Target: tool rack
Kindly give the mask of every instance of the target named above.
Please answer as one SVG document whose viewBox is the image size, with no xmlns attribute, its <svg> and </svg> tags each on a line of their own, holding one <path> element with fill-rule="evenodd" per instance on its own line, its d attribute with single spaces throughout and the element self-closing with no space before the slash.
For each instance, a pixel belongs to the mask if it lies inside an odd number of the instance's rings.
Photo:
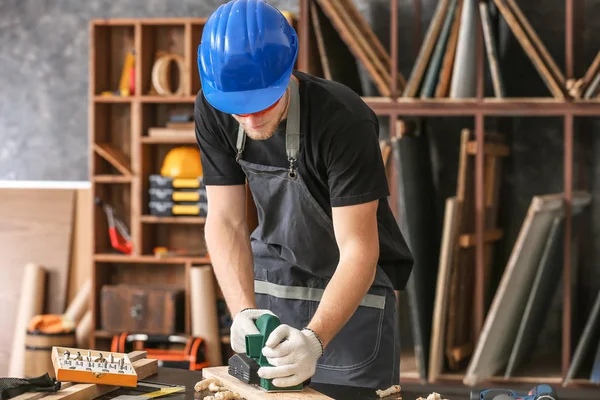
<svg viewBox="0 0 600 400">
<path fill-rule="evenodd" d="M 148 176 L 159 171 L 162 159 L 168 150 L 179 145 L 196 146 L 195 139 L 157 139 L 146 136 L 148 128 L 164 122 L 166 112 L 179 106 L 193 111 L 195 95 L 200 88 L 196 59 L 196 51 L 206 18 L 154 18 L 150 19 L 113 19 L 93 20 L 90 24 L 89 138 L 90 174 L 93 194 L 112 204 L 130 230 L 133 246 L 132 255 L 113 253 L 108 242 L 106 217 L 100 208 L 92 204 L 94 218 L 92 229 L 94 239 L 92 308 L 94 325 L 90 348 L 107 348 L 114 333 L 98 330 L 99 294 L 103 284 L 119 282 L 165 282 L 178 284 L 186 288 L 186 334 L 190 333 L 189 298 L 189 270 L 196 265 L 210 265 L 210 258 L 180 256 L 164 259 L 154 257 L 151 248 L 166 243 L 204 249 L 203 234 L 204 217 L 159 217 L 148 215 Z M 367 104 L 380 116 L 388 116 L 390 138 L 398 135 L 396 122 L 406 117 L 470 117 L 474 120 L 476 143 L 475 183 L 476 261 L 475 319 L 481 328 L 485 317 L 483 272 L 484 258 L 484 134 L 486 117 L 553 116 L 562 118 L 564 126 L 564 198 L 566 210 L 563 301 L 565 310 L 570 310 L 573 297 L 571 286 L 571 237 L 577 233 L 572 230 L 570 205 L 573 198 L 574 136 L 578 117 L 600 115 L 600 100 L 557 100 L 553 98 L 512 98 L 500 99 L 484 97 L 484 46 L 481 29 L 477 29 L 477 96 L 469 99 L 426 99 L 402 98 L 399 83 L 398 60 L 401 55 L 398 48 L 398 0 L 390 0 L 390 35 L 389 96 L 365 97 Z M 158 50 L 177 52 L 184 60 L 184 74 L 182 94 L 174 96 L 162 96 L 148 92 L 153 53 Z M 301 48 L 297 65 L 298 70 L 311 72 L 316 51 L 311 43 L 309 11 L 313 0 L 298 0 L 297 26 Z M 567 79 L 575 79 L 574 35 L 577 0 L 565 0 L 565 74 Z M 100 95 L 103 91 L 117 89 L 127 52 L 135 50 L 135 94 L 125 97 Z M 565 376 L 571 361 L 572 315 L 565 311 L 563 318 L 560 380 Z M 247 207 L 251 229 L 256 223 L 256 213 L 249 200 Z M 517 378 L 506 381 L 499 376 L 495 383 L 509 384 L 522 381 Z M 415 19 L 420 20 L 419 2 L 415 1 Z M 461 377 L 447 376 L 447 381 L 459 384 Z M 569 385 L 582 385 L 590 382 L 576 379 Z M 224 338 L 224 348 L 229 346 Z"/>
</svg>

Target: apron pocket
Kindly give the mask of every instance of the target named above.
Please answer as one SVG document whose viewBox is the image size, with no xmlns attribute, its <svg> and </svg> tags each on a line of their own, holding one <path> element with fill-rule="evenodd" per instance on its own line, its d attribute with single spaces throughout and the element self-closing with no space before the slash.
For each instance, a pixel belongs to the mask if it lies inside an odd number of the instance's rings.
<svg viewBox="0 0 600 400">
<path fill-rule="evenodd" d="M 323 369 L 345 371 L 359 369 L 372 362 L 376 359 L 380 348 L 385 306 L 385 288 L 374 288 L 369 291 L 368 305 L 360 305 L 350 319 L 328 345 L 323 356 L 318 360 L 317 367 Z M 311 318 L 319 303 L 315 303 L 311 312 Z"/>
</svg>

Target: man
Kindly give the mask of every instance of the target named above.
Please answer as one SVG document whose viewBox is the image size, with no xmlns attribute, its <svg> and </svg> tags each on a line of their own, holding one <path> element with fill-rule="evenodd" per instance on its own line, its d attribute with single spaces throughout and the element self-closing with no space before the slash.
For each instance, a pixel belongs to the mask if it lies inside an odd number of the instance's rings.
<svg viewBox="0 0 600 400">
<path fill-rule="evenodd" d="M 269 337 L 262 352 L 272 366 L 260 368 L 259 376 L 273 379 L 273 384 L 284 388 L 307 381 L 376 388 L 388 387 L 399 382 L 399 340 L 394 290 L 403 289 L 412 268 L 412 258 L 386 200 L 389 193 L 378 140 L 378 119 L 358 95 L 341 84 L 293 71 L 298 51 L 297 35 L 280 11 L 261 0 L 234 0 L 218 8 L 206 23 L 198 51 L 198 63 L 202 88 L 195 102 L 196 135 L 200 149 L 209 206 L 204 233 L 215 273 L 234 319 L 231 328 L 231 347 L 236 352 L 245 352 L 244 338 L 247 334 L 258 333 L 254 321 L 266 312 L 276 315 L 283 322 Z M 259 226 L 249 235 L 245 217 L 245 186 L 246 178 L 255 202 L 259 220 Z"/>
</svg>

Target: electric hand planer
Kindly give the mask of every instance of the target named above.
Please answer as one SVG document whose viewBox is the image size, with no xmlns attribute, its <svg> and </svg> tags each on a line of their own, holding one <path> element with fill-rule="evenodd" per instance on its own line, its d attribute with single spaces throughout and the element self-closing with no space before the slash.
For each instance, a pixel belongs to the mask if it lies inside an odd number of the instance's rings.
<svg viewBox="0 0 600 400">
<path fill-rule="evenodd" d="M 310 379 L 299 385 L 288 387 L 278 387 L 273 384 L 271 379 L 264 379 L 259 377 L 257 372 L 260 367 L 267 366 L 272 366 L 262 353 L 262 349 L 272 331 L 280 325 L 280 319 L 270 314 L 264 314 L 254 322 L 260 333 L 245 336 L 246 348 L 246 354 L 241 353 L 233 355 L 228 362 L 228 373 L 233 376 L 242 381 L 249 384 L 256 385 L 268 392 L 289 391 L 301 391 L 304 385 L 308 384 Z"/>
</svg>

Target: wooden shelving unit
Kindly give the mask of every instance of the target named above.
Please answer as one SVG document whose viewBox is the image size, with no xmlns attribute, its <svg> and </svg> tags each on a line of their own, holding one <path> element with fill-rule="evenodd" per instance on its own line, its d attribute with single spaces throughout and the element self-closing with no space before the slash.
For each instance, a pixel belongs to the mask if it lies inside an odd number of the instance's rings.
<svg viewBox="0 0 600 400">
<path fill-rule="evenodd" d="M 200 85 L 196 63 L 196 50 L 206 18 L 169 18 L 154 19 L 93 20 L 90 25 L 90 144 L 107 143 L 120 150 L 129 162 L 130 175 L 124 175 L 111 166 L 90 147 L 90 168 L 93 193 L 114 206 L 130 229 L 133 243 L 133 255 L 112 254 L 108 241 L 106 219 L 101 209 L 94 205 L 94 234 L 93 303 L 94 332 L 91 347 L 107 346 L 113 334 L 99 328 L 99 291 L 102 285 L 134 278 L 181 284 L 187 288 L 187 270 L 193 265 L 210 264 L 207 257 L 178 257 L 163 259 L 152 256 L 152 247 L 165 245 L 160 239 L 177 241 L 178 246 L 201 248 L 204 218 L 155 217 L 148 214 L 148 175 L 157 172 L 164 154 L 174 146 L 197 145 L 193 139 L 159 139 L 147 136 L 147 128 L 164 125 L 165 114 L 176 107 L 192 109 Z M 484 318 L 484 184 L 484 134 L 487 117 L 553 116 L 562 118 L 564 127 L 564 198 L 566 209 L 563 274 L 566 278 L 562 292 L 565 310 L 570 310 L 573 296 L 571 285 L 571 238 L 575 233 L 572 228 L 571 205 L 573 198 L 573 139 L 577 117 L 600 116 L 599 100 L 556 99 L 551 97 L 498 99 L 484 96 L 484 46 L 480 26 L 477 30 L 477 96 L 466 99 L 418 99 L 402 97 L 399 86 L 398 59 L 398 0 L 390 0 L 390 52 L 388 96 L 364 97 L 365 101 L 378 115 L 388 117 L 390 138 L 398 135 L 396 122 L 406 117 L 473 117 L 477 151 L 475 165 L 475 216 L 476 290 L 474 296 L 476 319 L 480 327 Z M 179 53 L 183 58 L 185 66 L 182 95 L 162 96 L 150 92 L 150 72 L 155 52 L 160 50 Z M 297 70 L 318 74 L 315 59 L 319 55 L 312 36 L 311 7 L 316 0 L 300 0 L 296 26 L 300 41 L 300 51 Z M 489 381 L 493 384 L 544 382 L 558 384 L 565 378 L 572 356 L 572 324 L 570 312 L 564 311 L 562 337 L 563 347 L 560 351 L 560 372 L 547 375 L 541 369 L 538 377 L 505 379 L 496 376 Z M 136 93 L 129 97 L 103 96 L 101 92 L 118 88 L 121 71 L 126 52 L 135 49 L 136 61 L 135 71 Z M 565 0 L 565 79 L 574 80 L 574 0 Z M 462 374 L 445 374 L 443 381 L 461 384 Z M 571 381 L 570 386 L 587 385 L 590 381 L 578 379 Z M 254 211 L 249 204 L 248 211 L 251 223 L 257 223 Z M 189 335 L 189 310 L 185 331 Z M 410 370 L 405 381 L 410 381 L 413 374 Z"/>
<path fill-rule="evenodd" d="M 158 257 L 153 254 L 153 248 L 159 246 L 183 248 L 196 252 L 205 250 L 203 235 L 204 217 L 159 217 L 151 215 L 148 205 L 149 175 L 159 173 L 164 155 L 174 146 L 196 146 L 195 140 L 187 138 L 157 138 L 148 136 L 148 128 L 165 126 L 169 111 L 176 109 L 193 111 L 195 96 L 200 87 L 196 62 L 196 50 L 206 18 L 168 18 L 163 19 L 134 19 L 94 20 L 90 22 L 90 83 L 89 87 L 90 141 L 90 170 L 93 194 L 112 206 L 128 228 L 133 246 L 133 254 L 123 254 L 112 249 L 109 242 L 106 216 L 99 206 L 92 204 L 94 219 L 93 293 L 92 302 L 94 329 L 90 344 L 91 348 L 107 348 L 115 332 L 108 332 L 100 326 L 100 290 L 103 285 L 119 283 L 163 283 L 177 285 L 186 291 L 186 322 L 184 331 L 172 333 L 191 334 L 188 271 L 194 265 L 210 265 L 208 256 L 186 256 Z M 152 90 L 151 73 L 156 55 L 160 51 L 177 54 L 183 58 L 184 69 L 175 74 L 174 84 L 182 87 L 181 95 L 159 95 Z M 106 95 L 102 92 L 118 90 L 127 51 L 135 51 L 135 92 L 128 96 Z M 131 173 L 127 174 L 99 154 L 97 144 L 107 144 Z M 173 62 L 170 69 L 177 68 Z"/>
</svg>

